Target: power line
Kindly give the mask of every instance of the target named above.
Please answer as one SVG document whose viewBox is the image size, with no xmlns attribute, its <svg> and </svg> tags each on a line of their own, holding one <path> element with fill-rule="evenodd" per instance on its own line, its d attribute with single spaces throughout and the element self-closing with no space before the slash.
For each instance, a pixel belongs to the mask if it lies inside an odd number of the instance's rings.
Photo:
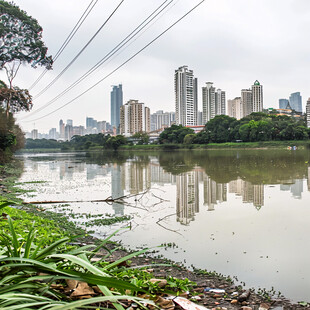
<svg viewBox="0 0 310 310">
<path fill-rule="evenodd" d="M 24 119 L 32 115 L 41 111 L 56 101 L 84 80 L 101 66 L 114 55 L 123 47 L 142 31 L 146 27 L 162 12 L 175 0 L 166 0 L 157 8 L 141 23 L 128 35 L 114 48 L 99 61 L 90 69 L 80 77 L 73 83 L 55 97 L 49 101 L 43 106 L 34 111 L 27 115 L 22 119 Z"/>
<path fill-rule="evenodd" d="M 78 99 L 82 96 L 87 93 L 98 85 L 130 61 L 138 55 L 148 47 L 162 36 L 182 20 L 198 7 L 206 0 L 202 0 L 196 5 L 191 9 L 188 11 L 181 17 L 171 25 L 165 30 L 152 40 L 137 52 L 120 65 L 96 83 L 80 94 L 65 104 L 56 109 L 51 112 L 48 113 L 41 117 L 28 121 L 26 122 L 31 122 L 39 120 L 48 116 L 58 111 L 73 102 Z"/>
<path fill-rule="evenodd" d="M 93 5 L 91 4 L 95 1 L 93 0 L 92 0 L 79 19 L 72 30 L 56 53 L 53 60 L 53 63 L 55 63 L 57 59 L 62 53 L 63 51 L 72 39 L 80 27 L 81 27 L 85 20 L 93 9 L 96 4 L 97 4 L 98 0 L 96 0 L 94 4 Z M 48 70 L 49 69 L 45 69 L 32 85 L 27 89 L 30 90 L 36 86 L 40 80 L 41 80 Z"/>
<path fill-rule="evenodd" d="M 42 95 L 44 93 L 61 77 L 71 66 L 78 58 L 99 33 L 103 28 L 116 12 L 121 5 L 125 0 L 121 0 L 121 1 L 109 16 L 96 32 L 92 37 L 80 51 L 73 59 L 57 76 L 42 90 L 33 98 L 36 99 Z"/>
</svg>

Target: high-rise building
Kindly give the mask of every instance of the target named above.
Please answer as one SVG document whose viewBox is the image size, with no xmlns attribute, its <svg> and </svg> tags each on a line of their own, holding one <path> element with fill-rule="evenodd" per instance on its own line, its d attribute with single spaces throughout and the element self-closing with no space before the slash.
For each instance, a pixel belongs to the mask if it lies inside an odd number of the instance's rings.
<svg viewBox="0 0 310 310">
<path fill-rule="evenodd" d="M 238 120 L 240 120 L 243 116 L 243 107 L 241 99 L 241 97 L 236 97 L 236 98 L 232 100 L 228 100 L 228 116 L 236 118 Z"/>
<path fill-rule="evenodd" d="M 59 127 L 60 139 L 63 140 L 65 139 L 65 125 L 62 119 L 59 121 Z"/>
<path fill-rule="evenodd" d="M 296 93 L 292 93 L 289 98 L 289 102 L 292 110 L 295 110 L 297 112 L 302 112 L 302 95 L 301 97 L 300 92 L 294 92 Z"/>
<path fill-rule="evenodd" d="M 222 89 L 217 89 L 217 91 L 215 93 L 215 101 L 216 111 L 216 115 L 225 115 L 226 113 L 226 95 L 225 91 L 220 90 Z"/>
<path fill-rule="evenodd" d="M 262 112 L 263 110 L 263 87 L 257 79 L 252 86 L 252 108 L 253 112 Z"/>
<path fill-rule="evenodd" d="M 310 98 L 309 98 L 306 105 L 306 115 L 307 123 L 307 127 L 310 128 Z"/>
<path fill-rule="evenodd" d="M 252 95 L 252 90 L 250 89 L 242 89 L 241 92 L 241 101 L 243 114 L 242 117 L 244 117 L 252 113 L 253 111 L 253 107 L 252 100 L 253 102 Z"/>
<path fill-rule="evenodd" d="M 279 99 L 279 109 L 291 109 L 290 104 L 288 99 Z"/>
<path fill-rule="evenodd" d="M 51 128 L 49 131 L 49 139 L 53 139 L 56 140 L 57 138 L 57 133 L 56 128 Z"/>
<path fill-rule="evenodd" d="M 122 84 L 117 85 L 119 86 L 113 86 L 113 88 L 111 92 L 111 123 L 112 127 L 116 127 L 118 129 L 120 125 L 120 108 L 123 104 L 123 99 Z"/>
<path fill-rule="evenodd" d="M 193 71 L 189 70 L 187 66 L 183 66 L 176 70 L 175 71 L 174 79 L 175 89 L 175 101 L 176 123 L 177 125 L 190 126 L 197 125 L 198 98 L 197 97 L 197 78 L 194 78 Z"/>
<path fill-rule="evenodd" d="M 125 104 L 120 107 L 120 133 L 126 135 L 124 136 L 129 136 L 139 132 L 150 132 L 150 109 L 143 104 L 145 103 L 139 103 L 138 100 L 130 100 Z"/>
<path fill-rule="evenodd" d="M 203 112 L 202 110 L 202 125 L 203 125 L 212 119 L 217 115 L 225 115 L 226 113 L 226 93 L 220 89 L 217 89 L 214 87 L 212 82 L 206 82 L 206 86 L 202 88 Z"/>
<path fill-rule="evenodd" d="M 160 110 L 156 112 L 152 114 L 151 113 L 150 120 L 150 131 L 153 131 L 167 127 L 170 127 L 173 123 L 172 124 L 172 120 L 174 117 L 175 116 L 170 114 L 176 114 L 173 112 L 163 112 L 163 110 Z"/>
<path fill-rule="evenodd" d="M 67 121 L 67 125 L 73 126 L 73 120 L 69 119 Z"/>
<path fill-rule="evenodd" d="M 202 93 L 203 109 L 203 113 L 202 120 L 203 124 L 206 124 L 210 119 L 214 118 L 216 114 L 215 101 L 215 87 L 214 87 L 212 82 L 206 82 L 206 86 L 202 88 Z"/>
</svg>

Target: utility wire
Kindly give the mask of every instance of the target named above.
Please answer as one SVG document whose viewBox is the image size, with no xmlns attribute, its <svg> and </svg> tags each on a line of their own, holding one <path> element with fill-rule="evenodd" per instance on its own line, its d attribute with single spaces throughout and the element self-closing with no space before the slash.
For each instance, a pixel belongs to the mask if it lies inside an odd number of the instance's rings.
<svg viewBox="0 0 310 310">
<path fill-rule="evenodd" d="M 34 95 L 34 99 L 37 99 L 39 97 L 44 93 L 61 77 L 71 66 L 78 58 L 84 51 L 99 33 L 103 28 L 116 12 L 121 5 L 125 0 L 121 0 L 121 1 L 109 16 L 96 32 L 92 37 L 80 51 L 73 59 L 57 76 L 42 90 L 35 96 Z"/>
<path fill-rule="evenodd" d="M 167 28 L 161 33 L 142 48 L 137 52 L 120 65 L 96 83 L 94 84 L 86 90 L 71 100 L 64 104 L 58 108 L 48 113 L 43 116 L 26 122 L 31 122 L 39 120 L 48 116 L 58 111 L 73 102 L 78 99 L 82 96 L 87 93 L 98 85 L 126 64 L 133 59 L 148 47 L 162 36 L 182 20 L 198 7 L 206 0 L 202 0 L 196 5 L 191 9 L 188 11 L 181 17 Z"/>
<path fill-rule="evenodd" d="M 98 0 L 96 0 L 94 4 L 93 5 L 91 4 L 95 1 L 93 0 L 92 0 L 77 22 L 74 27 L 61 46 L 56 53 L 53 60 L 53 64 L 56 62 L 57 58 L 61 55 L 63 51 L 72 39 L 78 30 L 82 25 L 96 4 L 97 4 Z M 37 79 L 28 89 L 29 90 L 33 89 L 46 73 L 49 69 L 45 69 Z"/>
<path fill-rule="evenodd" d="M 114 48 L 99 61 L 90 69 L 68 87 L 55 97 L 49 101 L 43 106 L 34 111 L 27 115 L 22 119 L 24 119 L 32 115 L 41 111 L 56 101 L 76 86 L 80 83 L 95 71 L 114 55 L 123 47 L 142 31 L 146 27 L 162 12 L 175 0 L 166 0 L 157 8 L 141 23 L 128 35 Z"/>
</svg>

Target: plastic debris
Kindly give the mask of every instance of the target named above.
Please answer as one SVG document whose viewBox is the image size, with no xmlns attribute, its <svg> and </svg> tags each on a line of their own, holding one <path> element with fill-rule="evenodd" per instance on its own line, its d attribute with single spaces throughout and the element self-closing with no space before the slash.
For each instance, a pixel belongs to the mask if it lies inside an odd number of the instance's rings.
<svg viewBox="0 0 310 310">
<path fill-rule="evenodd" d="M 181 297 L 175 297 L 171 296 L 170 298 L 176 303 L 180 306 L 185 310 L 211 310 L 203 306 L 195 304 L 195 303 L 185 298 Z"/>
<path fill-rule="evenodd" d="M 216 294 L 220 294 L 225 293 L 225 290 L 223 289 L 211 289 L 208 291 Z"/>
</svg>

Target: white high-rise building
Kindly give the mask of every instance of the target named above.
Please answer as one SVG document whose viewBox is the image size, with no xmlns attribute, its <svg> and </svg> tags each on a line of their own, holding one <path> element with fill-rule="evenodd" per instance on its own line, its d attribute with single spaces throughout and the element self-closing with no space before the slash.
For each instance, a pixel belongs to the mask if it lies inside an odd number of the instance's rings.
<svg viewBox="0 0 310 310">
<path fill-rule="evenodd" d="M 250 89 L 242 89 L 241 92 L 241 101 L 243 113 L 244 114 L 240 117 L 244 117 L 252 113 L 253 112 L 252 103 L 252 90 Z"/>
<path fill-rule="evenodd" d="M 252 86 L 252 112 L 262 112 L 263 110 L 263 87 L 257 79 Z"/>
<path fill-rule="evenodd" d="M 238 120 L 240 120 L 243 116 L 243 109 L 242 102 L 240 97 L 238 97 L 232 100 L 228 100 L 228 116 L 236 118 Z"/>
<path fill-rule="evenodd" d="M 146 132 L 150 132 L 150 109 L 143 104 L 145 103 L 139 103 L 138 100 L 130 100 L 125 104 L 120 107 L 120 133 L 128 136 L 132 135 L 136 133 Z"/>
<path fill-rule="evenodd" d="M 206 124 L 210 119 L 214 118 L 216 114 L 215 99 L 215 87 L 214 87 L 212 82 L 206 82 L 206 86 L 202 88 L 202 92 L 203 110 L 203 114 L 202 118 L 203 124 Z"/>
<path fill-rule="evenodd" d="M 310 128 L 310 98 L 309 98 L 306 105 L 306 115 L 307 123 L 307 127 Z"/>
<path fill-rule="evenodd" d="M 197 113 L 198 109 L 197 98 L 197 78 L 194 78 L 193 71 L 189 70 L 187 66 L 183 66 L 176 70 L 175 71 L 174 81 L 175 85 L 175 101 L 176 123 L 177 125 L 190 126 L 197 125 Z"/>
<path fill-rule="evenodd" d="M 226 93 L 220 89 L 217 89 L 214 87 L 212 82 L 206 82 L 206 86 L 202 88 L 203 111 L 202 122 L 203 120 L 203 125 L 212 119 L 217 115 L 225 115 L 226 113 Z"/>
<path fill-rule="evenodd" d="M 225 91 L 220 90 L 222 89 L 217 89 L 216 93 L 215 94 L 215 99 L 216 111 L 216 115 L 225 115 L 226 113 L 226 95 Z"/>
</svg>

